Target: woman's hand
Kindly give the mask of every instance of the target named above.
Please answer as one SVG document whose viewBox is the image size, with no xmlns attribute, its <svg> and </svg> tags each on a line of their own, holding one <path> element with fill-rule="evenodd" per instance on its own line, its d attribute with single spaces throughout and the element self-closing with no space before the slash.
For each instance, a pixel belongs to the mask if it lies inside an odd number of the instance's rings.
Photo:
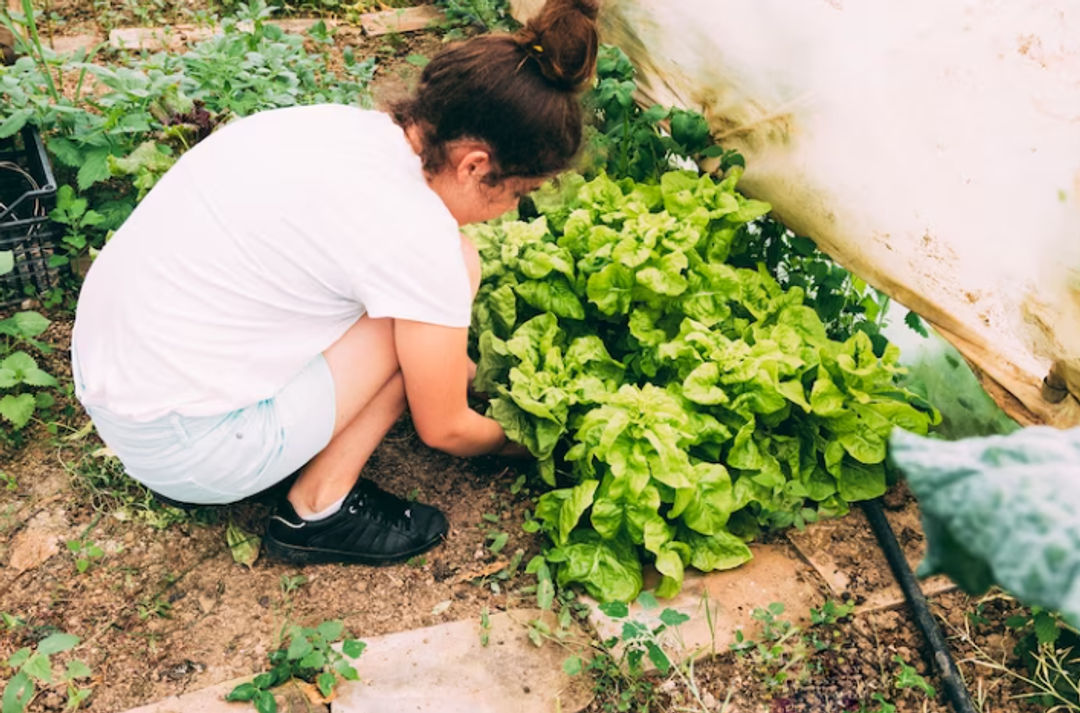
<svg viewBox="0 0 1080 713">
<path fill-rule="evenodd" d="M 522 444 L 507 440 L 505 444 L 494 454 L 498 456 L 519 459 L 528 459 L 532 458 L 531 452 Z"/>
</svg>

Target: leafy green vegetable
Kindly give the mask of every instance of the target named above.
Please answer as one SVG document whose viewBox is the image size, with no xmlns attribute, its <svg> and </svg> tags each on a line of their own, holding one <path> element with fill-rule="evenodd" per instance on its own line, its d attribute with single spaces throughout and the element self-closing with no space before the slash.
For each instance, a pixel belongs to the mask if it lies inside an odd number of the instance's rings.
<svg viewBox="0 0 1080 713">
<path fill-rule="evenodd" d="M 657 592 L 668 597 L 680 589 L 686 566 L 707 570 L 737 566 L 751 558 L 745 543 L 763 528 L 781 527 L 847 511 L 847 502 L 879 496 L 886 490 L 885 445 L 894 424 L 923 433 L 939 416 L 926 402 L 896 386 L 898 349 L 889 345 L 876 352 L 871 336 L 859 330 L 843 341 L 835 340 L 801 287 L 783 288 L 763 266 L 733 267 L 749 248 L 735 240 L 747 223 L 767 214 L 769 206 L 736 193 L 737 167 L 722 181 L 685 171 L 663 173 L 656 185 L 599 176 L 589 182 L 575 176 L 535 193 L 536 219 L 473 227 L 472 236 L 483 258 L 482 281 L 474 311 L 476 388 L 492 395 L 488 413 L 540 460 L 540 474 L 552 490 L 540 497 L 534 517 L 555 545 L 546 553 L 559 583 L 579 582 L 601 600 L 630 600 L 641 587 L 641 557 L 652 560 L 664 578 Z"/>
<path fill-rule="evenodd" d="M 892 437 L 892 456 L 919 500 L 929 547 L 918 575 L 946 574 L 969 593 L 981 593 L 997 583 L 1026 603 L 1058 611 L 1073 627 L 1080 626 L 1080 489 L 1076 488 L 1080 464 L 1080 429 L 1061 431 L 1048 427 L 1035 427 L 1006 435 L 947 442 L 925 439 L 898 430 Z"/>
</svg>

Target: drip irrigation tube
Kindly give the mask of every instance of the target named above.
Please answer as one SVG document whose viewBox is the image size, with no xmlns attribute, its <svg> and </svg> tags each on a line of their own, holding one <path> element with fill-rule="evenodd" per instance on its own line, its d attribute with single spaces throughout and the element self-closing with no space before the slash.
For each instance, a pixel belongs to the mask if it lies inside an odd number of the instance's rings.
<svg viewBox="0 0 1080 713">
<path fill-rule="evenodd" d="M 867 518 L 910 607 L 916 622 L 933 653 L 933 663 L 942 682 L 948 699 L 955 713 L 977 713 L 972 700 L 947 646 L 943 633 L 930 611 L 927 600 L 904 555 L 893 531 L 886 517 L 880 499 L 861 503 Z"/>
</svg>

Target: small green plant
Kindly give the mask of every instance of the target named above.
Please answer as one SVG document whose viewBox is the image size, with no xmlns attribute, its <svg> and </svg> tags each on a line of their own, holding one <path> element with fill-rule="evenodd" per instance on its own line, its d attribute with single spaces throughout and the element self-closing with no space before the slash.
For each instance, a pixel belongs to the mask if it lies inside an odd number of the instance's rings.
<svg viewBox="0 0 1080 713">
<path fill-rule="evenodd" d="M 762 674 L 769 689 L 778 689 L 788 682 L 805 680 L 809 673 L 807 665 L 809 647 L 800 627 L 781 617 L 786 609 L 781 602 L 774 602 L 763 608 L 756 608 L 750 616 L 761 625 L 760 640 L 748 639 L 741 629 L 735 632 L 735 640 L 730 649 L 740 658 L 749 658 Z"/>
<path fill-rule="evenodd" d="M 436 0 L 436 4 L 443 10 L 447 25 L 456 35 L 466 29 L 480 32 L 499 31 L 511 31 L 519 25 L 510 14 L 508 3 L 504 0 Z"/>
<path fill-rule="evenodd" d="M 211 521 L 217 516 L 215 508 L 199 508 L 187 511 L 163 505 L 142 485 L 128 476 L 121 461 L 107 449 L 101 448 L 99 443 L 89 438 L 93 426 L 89 423 L 82 429 L 60 440 L 64 445 L 62 461 L 75 489 L 98 514 L 108 513 L 119 520 L 137 519 L 159 530 L 178 523 Z"/>
<path fill-rule="evenodd" d="M 28 311 L 17 313 L 0 321 L 0 400 L 0 435 L 7 441 L 21 442 L 17 433 L 28 424 L 36 411 L 51 408 L 56 402 L 51 392 L 42 390 L 59 386 L 57 380 L 39 367 L 37 361 L 24 349 L 15 349 L 17 345 L 24 344 L 46 354 L 51 351 L 51 347 L 37 339 L 49 326 L 50 321 L 37 312 Z M 3 426 L 4 421 L 11 429 Z"/>
<path fill-rule="evenodd" d="M 9 492 L 14 492 L 18 487 L 18 483 L 14 476 L 10 475 L 3 471 L 0 471 L 0 487 Z"/>
<path fill-rule="evenodd" d="M 358 673 L 346 657 L 353 659 L 358 658 L 366 647 L 365 643 L 353 638 L 344 638 L 340 653 L 330 645 L 344 634 L 344 627 L 341 621 L 324 621 L 314 628 L 310 628 L 293 625 L 288 632 L 289 643 L 269 654 L 270 670 L 255 676 L 251 682 L 238 685 L 226 697 L 226 701 L 252 702 L 258 713 L 275 713 L 278 708 L 271 689 L 294 679 L 314 683 L 323 698 L 329 697 L 341 679 L 348 680 L 358 680 Z"/>
<path fill-rule="evenodd" d="M 873 707 L 869 707 L 865 704 L 860 707 L 858 713 L 896 713 L 896 707 L 885 698 L 883 694 L 879 693 L 874 693 L 871 697 L 871 701 L 876 705 Z"/>
<path fill-rule="evenodd" d="M 647 659 L 662 677 L 673 676 L 680 684 L 679 689 L 687 693 L 695 708 L 678 709 L 708 711 L 693 675 L 693 659 L 682 665 L 675 665 L 668 650 L 669 643 L 664 635 L 669 630 L 677 631 L 679 626 L 689 620 L 690 616 L 670 608 L 665 608 L 657 615 L 658 623 L 652 625 L 630 618 L 628 605 L 621 602 L 612 602 L 599 605 L 599 610 L 612 619 L 623 623 L 620 635 L 610 637 L 597 646 L 592 659 L 586 664 L 580 656 L 572 656 L 564 660 L 563 670 L 572 676 L 587 671 L 593 678 L 595 691 L 604 713 L 643 712 L 650 710 L 656 696 L 656 683 L 647 677 L 644 663 Z M 636 601 L 646 611 L 658 608 L 658 601 L 650 592 L 641 592 Z"/>
<path fill-rule="evenodd" d="M 66 544 L 68 549 L 74 555 L 77 572 L 81 574 L 86 572 L 93 564 L 104 556 L 104 551 L 95 543 L 91 540 L 87 539 L 68 540 Z"/>
<path fill-rule="evenodd" d="M 1005 625 L 1016 632 L 1017 642 L 1013 650 L 1014 655 L 1018 657 L 1023 673 L 1018 673 L 1009 668 L 1005 672 L 1024 681 L 1034 689 L 1027 697 L 1036 701 L 1046 707 L 1071 713 L 1080 713 L 1080 633 L 1054 612 L 1038 607 L 1032 607 L 1006 619 Z"/>
<path fill-rule="evenodd" d="M 666 108 L 656 105 L 643 109 L 636 102 L 636 69 L 623 51 L 617 47 L 605 45 L 600 48 L 597 63 L 597 85 L 587 96 L 586 103 L 593 113 L 594 123 L 587 153 L 588 157 L 585 173 L 590 176 L 602 170 L 614 176 L 632 178 L 637 181 L 658 182 L 661 175 L 682 163 L 707 159 L 719 159 L 719 170 L 723 171 L 732 166 L 744 166 L 744 159 L 735 151 L 722 149 L 713 142 L 707 121 L 700 113 L 677 108 Z"/>
<path fill-rule="evenodd" d="M 38 687 L 47 688 L 63 686 L 67 694 L 67 710 L 76 710 L 89 696 L 92 689 L 79 687 L 76 682 L 90 677 L 92 673 L 89 667 L 79 659 L 69 660 L 63 673 L 58 677 L 54 677 L 52 656 L 73 649 L 79 642 L 79 637 L 65 633 L 53 633 L 40 641 L 34 650 L 24 646 L 9 657 L 6 667 L 14 671 L 3 692 L 1 709 L 3 713 L 22 713 L 36 694 Z"/>
<path fill-rule="evenodd" d="M 308 583 L 308 578 L 304 575 L 300 574 L 292 575 L 288 575 L 282 574 L 279 585 L 283 595 L 288 596 L 295 592 Z"/>
<path fill-rule="evenodd" d="M 485 606 L 481 611 L 480 616 L 480 635 L 479 639 L 482 647 L 486 647 L 490 644 L 491 623 L 489 609 Z"/>
<path fill-rule="evenodd" d="M 172 618 L 172 604 L 160 594 L 154 596 L 145 598 L 138 602 L 136 606 L 139 619 L 145 621 L 153 617 L 167 619 Z"/>
<path fill-rule="evenodd" d="M 936 696 L 936 690 L 913 666 L 909 665 L 905 659 L 899 655 L 894 655 L 892 661 L 897 664 L 898 668 L 893 681 L 896 690 L 913 689 L 921 692 L 927 697 L 932 698 Z"/>
</svg>

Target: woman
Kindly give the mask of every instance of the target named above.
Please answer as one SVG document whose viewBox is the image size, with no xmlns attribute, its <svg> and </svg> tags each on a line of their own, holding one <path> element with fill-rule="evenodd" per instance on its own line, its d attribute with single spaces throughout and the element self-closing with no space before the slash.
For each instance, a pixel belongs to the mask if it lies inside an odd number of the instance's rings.
<svg viewBox="0 0 1080 713">
<path fill-rule="evenodd" d="M 269 522 L 265 539 L 271 554 L 299 563 L 341 561 L 377 564 L 404 560 L 432 547 L 448 532 L 446 518 L 434 507 L 403 501 L 358 476 L 370 455 L 406 406 L 424 443 L 460 457 L 501 451 L 508 442 L 499 424 L 469 409 L 465 395 L 473 366 L 465 353 L 471 306 L 479 281 L 479 257 L 458 227 L 500 216 L 546 178 L 566 168 L 581 145 L 582 126 L 577 90 L 593 71 L 596 53 L 595 0 L 550 0 L 538 16 L 516 35 L 488 35 L 451 47 L 427 64 L 415 94 L 388 114 L 332 105 L 273 110 L 233 122 L 194 147 L 162 178 L 96 259 L 80 294 L 72 347 L 77 396 L 132 476 L 166 499 L 193 504 L 229 503 L 257 494 L 301 470 Z"/>
</svg>

